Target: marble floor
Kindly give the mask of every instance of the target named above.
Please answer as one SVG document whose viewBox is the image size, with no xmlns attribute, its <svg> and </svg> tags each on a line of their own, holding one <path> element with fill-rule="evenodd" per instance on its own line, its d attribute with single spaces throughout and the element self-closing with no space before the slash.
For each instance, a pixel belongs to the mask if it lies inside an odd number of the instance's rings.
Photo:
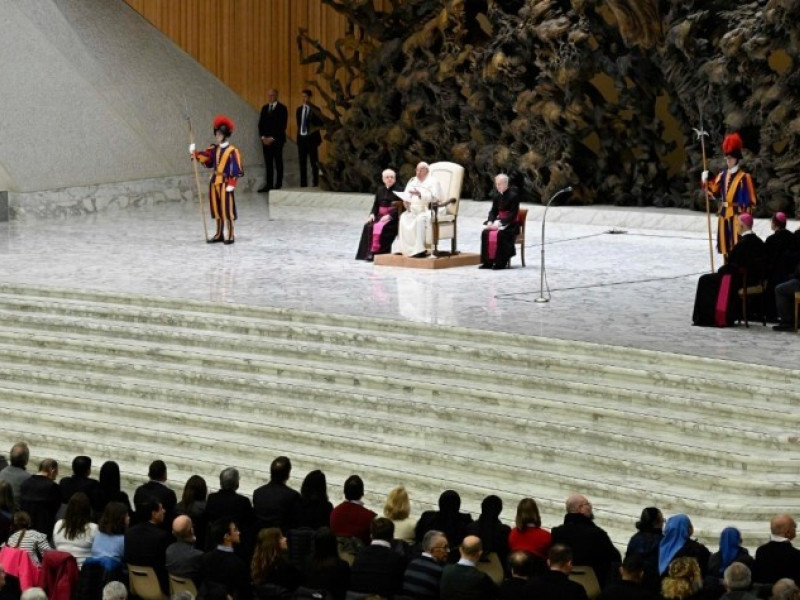
<svg viewBox="0 0 800 600">
<path fill-rule="evenodd" d="M 552 299 L 547 303 L 535 302 L 541 294 L 541 207 L 532 207 L 526 252 L 527 267 L 522 269 L 516 257 L 510 270 L 488 271 L 470 267 L 437 271 L 381 267 L 353 260 L 362 223 L 371 202 L 366 196 L 326 204 L 311 192 L 270 199 L 256 193 L 240 195 L 235 245 L 205 245 L 198 206 L 176 201 L 59 219 L 0 222 L 0 281 L 105 290 L 342 313 L 587 341 L 796 368 L 800 357 L 800 336 L 776 332 L 760 323 L 726 329 L 692 327 L 691 314 L 697 277 L 710 268 L 704 215 L 653 209 L 638 211 L 612 208 L 550 209 L 546 233 L 546 282 Z M 459 227 L 459 246 L 462 251 L 479 252 L 479 234 L 488 204 L 464 201 Z"/>
</svg>

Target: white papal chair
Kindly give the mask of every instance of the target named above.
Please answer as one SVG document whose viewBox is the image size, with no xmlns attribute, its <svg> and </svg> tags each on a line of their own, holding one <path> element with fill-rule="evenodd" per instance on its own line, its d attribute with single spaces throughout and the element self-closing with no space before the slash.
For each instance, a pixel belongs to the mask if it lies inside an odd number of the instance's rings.
<svg viewBox="0 0 800 600">
<path fill-rule="evenodd" d="M 444 197 L 442 201 L 451 201 L 432 222 L 431 230 L 428 234 L 426 241 L 429 247 L 438 249 L 439 242 L 449 239 L 451 243 L 451 254 L 457 254 L 457 219 L 461 192 L 465 171 L 463 167 L 455 163 L 445 161 L 430 164 L 430 176 L 434 177 L 440 184 Z"/>
</svg>

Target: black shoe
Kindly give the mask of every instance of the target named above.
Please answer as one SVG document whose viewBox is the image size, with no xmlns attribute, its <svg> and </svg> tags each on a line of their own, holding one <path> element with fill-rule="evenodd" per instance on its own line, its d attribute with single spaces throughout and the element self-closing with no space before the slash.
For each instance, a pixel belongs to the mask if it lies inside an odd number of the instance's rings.
<svg viewBox="0 0 800 600">
<path fill-rule="evenodd" d="M 221 237 L 216 237 L 215 235 L 215 237 L 208 239 L 207 242 L 208 243 L 210 244 L 223 242 L 223 238 Z"/>
<path fill-rule="evenodd" d="M 374 255 L 372 254 L 370 254 L 366 256 L 365 261 L 369 262 L 373 262 L 374 260 Z"/>
<path fill-rule="evenodd" d="M 416 254 L 410 257 L 413 258 L 424 258 L 427 256 L 427 252 L 426 251 L 422 251 L 422 252 Z"/>
<path fill-rule="evenodd" d="M 266 185 L 257 190 L 259 194 L 260 193 L 267 193 L 270 191 L 270 187 Z"/>
<path fill-rule="evenodd" d="M 507 268 L 507 266 L 505 265 L 500 265 L 494 264 L 496 265 L 492 266 L 492 270 L 503 270 Z"/>
<path fill-rule="evenodd" d="M 794 326 L 787 323 L 780 323 L 774 326 L 771 328 L 775 331 L 792 331 L 794 330 Z"/>
<path fill-rule="evenodd" d="M 226 245 L 230 245 L 235 243 L 235 240 L 233 239 L 227 239 L 226 241 L 225 239 L 223 243 Z"/>
<path fill-rule="evenodd" d="M 483 263 L 477 268 L 482 269 L 491 269 L 492 267 L 493 266 L 489 263 Z"/>
</svg>

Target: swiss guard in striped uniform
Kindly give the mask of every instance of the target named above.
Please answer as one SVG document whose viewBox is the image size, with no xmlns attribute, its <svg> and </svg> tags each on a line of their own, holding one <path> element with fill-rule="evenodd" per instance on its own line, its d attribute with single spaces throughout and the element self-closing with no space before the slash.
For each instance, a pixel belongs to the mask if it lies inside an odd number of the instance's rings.
<svg viewBox="0 0 800 600">
<path fill-rule="evenodd" d="M 196 151 L 193 143 L 190 147 L 192 158 L 197 160 L 206 167 L 214 170 L 210 180 L 209 200 L 211 213 L 216 223 L 216 233 L 207 243 L 234 244 L 234 222 L 237 218 L 234 192 L 238 179 L 244 175 L 241 157 L 238 149 L 231 145 L 228 140 L 235 128 L 231 119 L 223 115 L 218 115 L 213 122 L 213 129 L 216 142 L 203 151 Z M 227 240 L 224 236 L 224 227 L 227 223 Z"/>
<path fill-rule="evenodd" d="M 731 133 L 724 138 L 722 146 L 726 161 L 726 168 L 720 172 L 714 180 L 707 183 L 709 192 L 719 201 L 718 237 L 717 244 L 718 251 L 725 256 L 727 262 L 728 255 L 739 239 L 740 232 L 738 216 L 745 213 L 752 215 L 756 205 L 756 193 L 751 175 L 745 172 L 740 167 L 743 143 L 738 133 Z M 709 175 L 705 171 L 703 175 L 706 180 Z"/>
</svg>

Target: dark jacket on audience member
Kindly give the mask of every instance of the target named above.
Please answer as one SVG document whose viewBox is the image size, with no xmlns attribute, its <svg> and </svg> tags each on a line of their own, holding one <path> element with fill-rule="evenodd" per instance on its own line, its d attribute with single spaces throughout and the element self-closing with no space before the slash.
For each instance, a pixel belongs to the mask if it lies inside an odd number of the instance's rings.
<svg viewBox="0 0 800 600">
<path fill-rule="evenodd" d="M 350 574 L 350 584 L 349 589 L 356 592 L 377 594 L 385 598 L 401 593 L 406 564 L 404 559 L 400 554 L 385 546 L 374 543 L 362 549 L 355 557 Z"/>
<path fill-rule="evenodd" d="M 57 483 L 42 475 L 35 474 L 21 484 L 20 509 L 25 511 L 31 516 L 31 528 L 37 531 L 45 533 L 49 536 L 52 532 L 56 521 L 56 516 L 62 504 L 61 492 Z"/>
<path fill-rule="evenodd" d="M 531 580 L 526 589 L 529 593 L 529 597 L 538 600 L 588 600 L 586 592 L 583 586 L 570 580 L 567 574 L 560 571 L 549 570 L 545 575 L 538 576 Z"/>
<path fill-rule="evenodd" d="M 202 563 L 203 551 L 196 548 L 191 544 L 185 541 L 179 540 L 167 547 L 166 552 L 166 568 L 168 573 L 179 576 L 191 578 L 195 583 L 199 583 L 203 567 Z"/>
<path fill-rule="evenodd" d="M 96 479 L 75 475 L 62 478 L 59 483 L 59 487 L 61 494 L 61 499 L 62 503 L 67 504 L 74 493 L 81 492 L 86 494 L 88 498 L 92 498 L 99 483 Z"/>
<path fill-rule="evenodd" d="M 443 569 L 443 565 L 439 563 L 429 556 L 423 555 L 411 561 L 405 571 L 403 579 L 403 594 L 418 600 L 437 600 L 439 597 L 440 582 Z"/>
<path fill-rule="evenodd" d="M 503 581 L 499 587 L 498 600 L 528 600 L 530 597 L 527 591 L 528 580 L 516 577 L 512 577 Z"/>
<path fill-rule="evenodd" d="M 800 581 L 800 550 L 796 549 L 789 541 L 771 541 L 757 548 L 755 555 L 755 564 L 752 578 L 754 582 L 772 584 L 782 578 L 790 578 L 796 581 Z"/>
<path fill-rule="evenodd" d="M 169 588 L 166 566 L 166 550 L 172 541 L 172 536 L 161 528 L 148 521 L 129 528 L 124 535 L 124 561 L 131 565 L 152 567 L 155 571 L 164 592 L 168 592 Z"/>
<path fill-rule="evenodd" d="M 198 595 L 224 599 L 226 594 L 231 596 L 235 600 L 249 600 L 252 595 L 248 565 L 234 553 L 216 548 L 204 554 L 202 561 L 203 565 L 202 577 L 203 581 L 202 587 L 203 591 Z"/>
<path fill-rule="evenodd" d="M 636 582 L 624 580 L 608 585 L 600 595 L 597 600 L 660 600 L 660 595 L 646 588 L 641 584 Z"/>
<path fill-rule="evenodd" d="M 175 492 L 163 483 L 151 480 L 136 489 L 134 495 L 134 510 L 138 510 L 139 505 L 146 502 L 147 499 L 155 499 L 161 504 L 165 511 L 165 515 L 164 520 L 161 526 L 166 531 L 171 532 L 172 522 L 176 515 L 177 498 Z"/>
<path fill-rule="evenodd" d="M 552 544 L 565 544 L 573 550 L 573 565 L 591 566 L 594 570 L 601 588 L 605 585 L 612 566 L 621 562 L 621 556 L 605 531 L 595 524 L 593 520 L 580 513 L 567 513 L 564 519 L 564 524 L 552 529 Z"/>
<path fill-rule="evenodd" d="M 497 598 L 498 589 L 489 576 L 470 565 L 458 564 L 452 564 L 444 567 L 440 583 L 440 600 L 491 600 Z"/>
<path fill-rule="evenodd" d="M 304 587 L 314 590 L 324 590 L 331 594 L 335 600 L 344 600 L 349 587 L 350 577 L 350 565 L 342 559 L 338 559 L 336 563 L 331 565 L 322 567 L 311 564 L 310 563 L 306 571 Z"/>
<path fill-rule="evenodd" d="M 279 527 L 285 533 L 290 529 L 297 526 L 295 507 L 300 498 L 299 493 L 285 484 L 272 481 L 256 489 L 253 494 L 253 505 L 259 528 Z"/>
<path fill-rule="evenodd" d="M 232 519 L 237 525 L 241 533 L 241 543 L 235 553 L 243 559 L 251 554 L 255 544 L 256 531 L 255 526 L 255 514 L 249 498 L 232 490 L 220 490 L 208 496 L 204 515 L 208 523 L 213 523 L 217 520 L 224 517 Z"/>
</svg>

